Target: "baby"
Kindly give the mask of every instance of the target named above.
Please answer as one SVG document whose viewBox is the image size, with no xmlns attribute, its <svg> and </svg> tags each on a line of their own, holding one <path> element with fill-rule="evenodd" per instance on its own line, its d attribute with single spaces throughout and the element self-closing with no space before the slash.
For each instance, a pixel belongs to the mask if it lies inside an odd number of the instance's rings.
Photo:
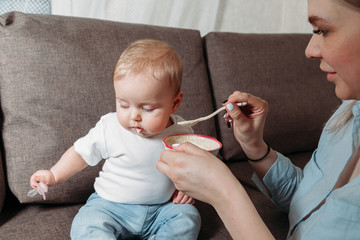
<svg viewBox="0 0 360 240">
<path fill-rule="evenodd" d="M 34 189 L 41 181 L 50 187 L 63 182 L 89 165 L 93 166 L 105 159 L 103 167 L 94 183 L 95 193 L 92 194 L 73 220 L 71 231 L 71 239 L 131 239 L 135 238 L 146 239 L 197 239 L 201 221 L 197 209 L 192 205 L 193 199 L 176 190 L 171 180 L 156 169 L 156 163 L 164 149 L 162 142 L 162 138 L 168 135 L 194 133 L 190 127 L 184 127 L 177 124 L 182 118 L 174 114 L 182 101 L 183 94 L 180 90 L 183 67 L 181 59 L 174 49 L 167 44 L 157 40 L 146 39 L 134 42 L 123 52 L 115 66 L 113 73 L 114 85 L 116 100 L 116 112 L 104 115 L 89 133 L 76 141 L 50 170 L 40 170 L 31 175 L 30 184 Z"/>
</svg>

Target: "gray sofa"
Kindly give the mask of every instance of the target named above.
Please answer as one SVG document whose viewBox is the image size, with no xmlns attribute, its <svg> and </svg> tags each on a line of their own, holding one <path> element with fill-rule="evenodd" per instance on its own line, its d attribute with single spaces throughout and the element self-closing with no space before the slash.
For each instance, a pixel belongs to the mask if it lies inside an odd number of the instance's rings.
<svg viewBox="0 0 360 240">
<path fill-rule="evenodd" d="M 93 191 L 93 182 L 102 166 L 89 167 L 66 182 L 50 189 L 45 202 L 40 196 L 32 198 L 26 196 L 29 186 L 29 178 L 36 169 L 49 169 L 76 139 L 85 134 L 98 120 L 102 114 L 116 110 L 111 75 L 116 60 L 129 43 L 141 38 L 153 38 L 165 41 L 172 45 L 182 57 L 184 64 L 183 87 L 184 99 L 178 113 L 188 120 L 208 114 L 221 105 L 234 90 L 248 91 L 265 99 L 271 104 L 264 137 L 273 148 L 289 156 L 295 164 L 304 167 L 316 146 L 323 125 L 340 102 L 335 96 L 333 87 L 319 70 L 319 62 L 306 59 L 303 52 L 311 35 L 299 34 L 245 34 L 212 32 L 201 38 L 199 31 L 191 30 L 48 15 L 35 15 L 12 12 L 0 16 L 0 84 L 1 130 L 0 199 L 0 239 L 68 239 L 72 219 L 87 198 Z M 263 219 L 277 239 L 286 239 L 288 225 L 287 215 L 262 195 L 251 180 L 252 172 L 244 158 L 243 153 L 220 114 L 215 118 L 201 123 L 194 127 L 195 132 L 216 137 L 224 144 L 218 157 L 226 163 L 246 189 Z M 215 210 L 207 204 L 197 201 L 196 205 L 202 215 L 202 226 L 199 239 L 231 239 Z"/>
</svg>

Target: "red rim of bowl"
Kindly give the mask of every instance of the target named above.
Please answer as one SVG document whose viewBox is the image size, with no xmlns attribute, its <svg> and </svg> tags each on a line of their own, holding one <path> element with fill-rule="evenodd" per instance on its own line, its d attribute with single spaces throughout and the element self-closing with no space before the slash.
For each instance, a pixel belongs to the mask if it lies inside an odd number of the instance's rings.
<svg viewBox="0 0 360 240">
<path fill-rule="evenodd" d="M 211 151 L 218 150 L 222 147 L 222 143 L 215 138 L 210 136 L 198 134 L 173 134 L 175 135 L 170 135 L 163 138 L 162 141 L 164 143 L 165 147 L 169 149 L 173 149 L 173 147 L 169 145 L 165 142 L 166 139 L 174 136 L 195 136 L 209 139 L 213 141 L 214 141 L 219 144 L 219 147 L 214 149 L 208 150 Z"/>
</svg>

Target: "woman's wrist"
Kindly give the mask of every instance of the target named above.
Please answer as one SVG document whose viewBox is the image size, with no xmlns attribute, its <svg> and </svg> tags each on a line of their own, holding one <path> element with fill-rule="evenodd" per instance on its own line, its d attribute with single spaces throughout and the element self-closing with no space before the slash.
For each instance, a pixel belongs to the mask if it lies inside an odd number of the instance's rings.
<svg viewBox="0 0 360 240">
<path fill-rule="evenodd" d="M 206 192 L 207 198 L 205 201 L 214 207 L 223 205 L 225 201 L 228 201 L 231 194 L 238 189 L 238 185 L 239 183 L 236 177 L 232 173 L 231 171 L 225 163 L 219 160 L 219 165 L 213 166 L 213 171 L 211 171 L 206 175 L 209 177 L 206 181 L 212 184 L 207 185 L 207 190 Z"/>
<path fill-rule="evenodd" d="M 217 181 L 219 184 L 214 192 L 212 201 L 210 204 L 216 209 L 220 209 L 225 206 L 228 206 L 228 204 L 233 202 L 232 195 L 239 191 L 244 191 L 243 187 L 235 176 L 230 172 L 226 174 L 224 174 L 222 179 Z"/>
<path fill-rule="evenodd" d="M 213 203 L 212 205 L 215 209 L 222 220 L 233 239 L 274 239 L 269 230 L 264 223 L 256 210 L 256 209 L 248 195 L 246 191 L 239 181 L 235 178 L 228 178 L 226 182 L 223 181 L 224 185 L 217 202 Z"/>
<path fill-rule="evenodd" d="M 271 151 L 271 148 L 267 142 L 263 141 L 260 142 L 260 143 L 249 145 L 242 145 L 242 148 L 244 152 L 246 159 L 252 161 L 260 161 L 264 159 L 268 156 Z"/>
<path fill-rule="evenodd" d="M 266 158 L 269 154 L 271 150 L 271 149 L 268 143 L 266 143 L 267 145 L 267 150 L 265 154 L 259 158 L 253 159 L 254 158 L 250 158 L 245 154 L 246 159 L 249 161 L 253 162 L 257 162 L 262 160 Z"/>
</svg>

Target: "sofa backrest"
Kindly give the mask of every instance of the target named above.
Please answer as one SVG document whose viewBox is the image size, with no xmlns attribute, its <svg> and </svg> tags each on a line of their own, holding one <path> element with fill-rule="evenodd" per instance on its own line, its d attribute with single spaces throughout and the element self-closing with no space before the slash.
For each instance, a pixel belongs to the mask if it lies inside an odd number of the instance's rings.
<svg viewBox="0 0 360 240">
<path fill-rule="evenodd" d="M 270 110 L 267 117 L 264 135 L 265 140 L 275 149 L 285 154 L 312 150 L 316 148 L 322 127 L 340 102 L 335 95 L 333 85 L 326 80 L 326 75 L 319 70 L 319 61 L 306 59 L 304 52 L 311 35 L 305 34 L 255 34 L 221 33 L 212 32 L 204 37 L 207 64 L 216 107 L 220 107 L 223 101 L 236 90 L 251 93 L 269 102 Z M 219 128 L 218 136 L 223 145 L 221 154 L 225 160 L 244 159 L 242 150 L 235 140 L 232 129 L 228 129 L 221 116 L 217 117 Z"/>
<path fill-rule="evenodd" d="M 11 190 L 22 203 L 42 201 L 40 197 L 28 198 L 25 193 L 30 189 L 29 178 L 37 169 L 50 169 L 76 139 L 86 134 L 105 113 L 115 111 L 115 100 L 111 73 L 117 60 L 124 49 L 135 40 L 146 38 L 153 38 L 168 42 L 180 55 L 184 64 L 183 85 L 184 99 L 177 113 L 185 118 L 208 114 L 213 111 L 207 72 L 203 56 L 202 43 L 199 31 L 161 27 L 50 15 L 34 15 L 15 12 L 0 16 L 0 93 L 3 129 L 2 133 L 8 183 Z M 93 182 L 102 166 L 87 168 L 64 183 L 53 188 L 48 195 L 48 202 L 83 202 L 93 191 Z M 216 137 L 214 119 L 195 128 L 196 132 Z"/>
<path fill-rule="evenodd" d="M 6 190 L 5 179 L 3 168 L 3 163 L 0 155 L 0 213 L 1 213 L 5 199 Z"/>
</svg>

